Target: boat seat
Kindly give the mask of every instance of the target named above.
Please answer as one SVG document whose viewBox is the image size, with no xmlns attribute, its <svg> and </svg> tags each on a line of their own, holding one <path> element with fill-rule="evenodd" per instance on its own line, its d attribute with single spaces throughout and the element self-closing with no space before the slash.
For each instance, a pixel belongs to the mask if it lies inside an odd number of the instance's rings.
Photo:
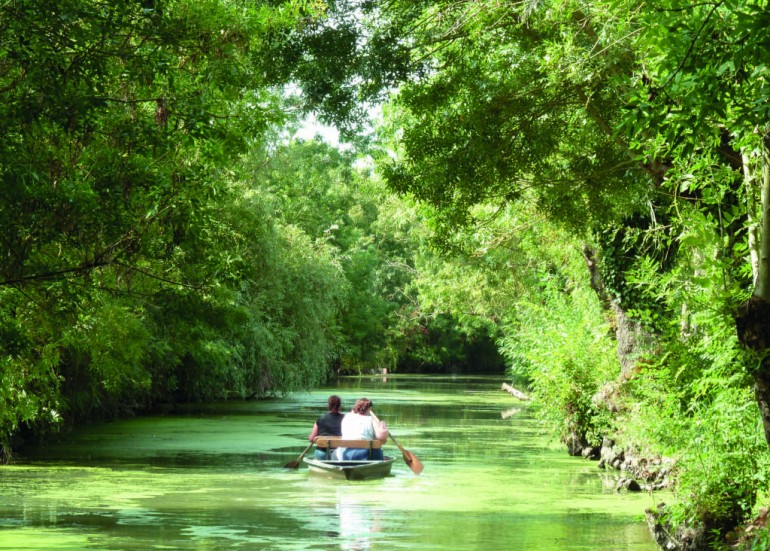
<svg viewBox="0 0 770 551">
<path fill-rule="evenodd" d="M 372 460 L 372 450 L 377 449 L 381 449 L 382 445 L 381 441 L 376 439 L 372 440 L 360 439 L 344 439 L 340 437 L 323 436 L 316 438 L 316 445 L 320 448 L 325 448 L 327 461 L 331 459 L 332 450 L 336 448 L 357 448 L 369 450 L 368 459 Z"/>
<path fill-rule="evenodd" d="M 322 448 L 333 449 L 339 447 L 373 449 L 379 449 L 383 446 L 381 440 L 351 439 L 343 439 L 340 437 L 322 436 L 317 438 L 315 442 L 318 447 Z"/>
</svg>

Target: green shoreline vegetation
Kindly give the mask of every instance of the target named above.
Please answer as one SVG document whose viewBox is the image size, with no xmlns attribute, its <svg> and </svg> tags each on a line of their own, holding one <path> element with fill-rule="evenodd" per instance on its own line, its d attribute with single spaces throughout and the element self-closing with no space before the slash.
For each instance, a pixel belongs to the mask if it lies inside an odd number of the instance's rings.
<svg viewBox="0 0 770 551">
<path fill-rule="evenodd" d="M 574 454 L 609 437 L 639 456 L 674 459 L 674 495 L 661 519 L 671 527 L 701 530 L 703 548 L 767 548 L 770 537 L 763 520 L 746 535 L 741 528 L 769 506 L 770 384 L 770 75 L 768 0 L 706 3 L 550 0 L 546 1 L 300 0 L 273 1 L 189 0 L 10 0 L 0 5 L 0 227 L 0 460 L 10 463 L 15 450 L 85 421 L 161 410 L 170 403 L 267 397 L 316 388 L 336 373 L 498 370 L 533 397 L 552 431 Z M 339 130 L 345 146 L 290 138 L 310 112 Z M 375 104 L 382 107 L 378 121 L 366 121 Z"/>
</svg>

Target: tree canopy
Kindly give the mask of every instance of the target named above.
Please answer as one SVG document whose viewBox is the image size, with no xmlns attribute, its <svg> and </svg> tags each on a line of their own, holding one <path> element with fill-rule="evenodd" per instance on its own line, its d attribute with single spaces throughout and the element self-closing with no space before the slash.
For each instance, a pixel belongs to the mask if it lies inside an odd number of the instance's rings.
<svg viewBox="0 0 770 551">
<path fill-rule="evenodd" d="M 262 199 L 252 197 L 232 164 L 246 151 L 267 146 L 278 124 L 289 119 L 292 111 L 280 91 L 290 77 L 280 69 L 280 52 L 301 22 L 319 15 L 303 3 L 149 1 L 141 3 L 72 1 L 62 2 L 7 2 L 1 7 L 0 86 L 4 93 L 0 147 L 2 254 L 1 274 L 3 352 L 0 427 L 4 446 L 20 428 L 55 426 L 61 419 L 110 414 L 174 397 L 186 399 L 282 392 L 322 381 L 335 343 L 334 321 L 339 302 L 340 275 L 325 251 L 298 232 L 282 228 Z"/>
<path fill-rule="evenodd" d="M 683 420 L 679 426 L 653 415 L 646 428 L 666 426 L 656 437 L 627 435 L 658 447 L 670 446 L 672 433 L 680 446 L 701 423 L 738 427 L 753 387 L 766 440 L 770 443 L 770 419 L 767 348 L 766 248 L 768 244 L 768 172 L 767 3 L 763 1 L 696 3 L 563 2 L 388 2 L 385 21 L 376 27 L 387 36 L 399 35 L 411 55 L 410 74 L 394 94 L 384 132 L 392 142 L 393 155 L 385 156 L 381 167 L 391 188 L 432 205 L 431 218 L 441 244 L 449 250 L 457 244 L 458 230 L 478 234 L 504 219 L 515 233 L 523 226 L 511 212 L 537 211 L 543 222 L 567 232 L 562 244 L 582 249 L 591 285 L 615 334 L 620 376 L 612 384 L 621 390 L 611 408 L 629 414 L 661 406 L 649 389 L 676 397 L 664 409 L 669 419 Z M 500 340 L 514 365 L 520 365 L 577 438 L 587 440 L 608 418 L 588 399 L 603 379 L 584 376 L 608 364 L 595 358 L 586 370 L 577 331 L 562 356 L 544 354 L 555 347 L 544 337 L 527 341 L 527 309 L 509 316 L 516 323 Z M 759 432 L 743 435 L 740 445 L 730 438 L 707 440 L 710 476 L 682 476 L 683 491 L 691 491 L 680 515 L 722 535 L 752 511 L 757 489 L 750 481 L 762 467 L 754 460 Z M 561 295 L 578 296 L 564 278 L 555 297 L 541 300 L 557 312 Z M 556 327 L 565 321 L 546 309 L 536 316 L 544 327 Z M 682 465 L 704 464 L 701 449 L 683 456 Z"/>
<path fill-rule="evenodd" d="M 511 377 L 527 387 L 572 453 L 610 434 L 639 450 L 678 457 L 680 501 L 670 512 L 676 522 L 699 524 L 719 538 L 751 514 L 767 491 L 766 450 L 770 437 L 770 367 L 767 359 L 770 301 L 770 102 L 767 0 L 735 0 L 704 3 L 552 0 L 512 2 L 464 0 L 206 1 L 11 0 L 0 6 L 0 225 L 0 443 L 7 461 L 14 437 L 48 432 L 81 419 L 145 410 L 170 401 L 258 397 L 312 388 L 334 373 L 382 369 L 427 370 L 507 365 Z M 340 129 L 349 149 L 289 137 L 309 112 Z M 376 103 L 384 113 L 373 134 L 366 120 Z"/>
</svg>

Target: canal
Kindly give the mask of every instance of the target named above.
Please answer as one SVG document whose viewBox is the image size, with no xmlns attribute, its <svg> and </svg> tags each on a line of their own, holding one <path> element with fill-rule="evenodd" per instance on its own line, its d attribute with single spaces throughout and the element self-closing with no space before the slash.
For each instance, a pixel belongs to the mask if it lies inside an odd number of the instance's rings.
<svg viewBox="0 0 770 551">
<path fill-rule="evenodd" d="M 529 406 L 500 390 L 501 376 L 405 376 L 344 378 L 318 391 L 261 401 L 228 402 L 176 408 L 161 416 L 143 417 L 87 426 L 21 456 L 14 465 L 0 468 L 0 549 L 89 549 L 93 550 L 204 549 L 287 549 L 532 550 L 653 551 L 657 549 L 644 524 L 643 511 L 658 500 L 656 496 L 615 492 L 616 472 L 599 470 L 596 463 L 568 457 L 561 445 L 548 441 Z M 385 453 L 399 458 L 389 478 L 354 483 L 312 477 L 304 466 L 296 470 L 283 468 L 301 453 L 315 418 L 325 411 L 326 399 L 331 392 L 341 396 L 345 411 L 362 395 L 372 399 L 376 414 L 387 423 L 400 444 L 420 458 L 426 470 L 418 477 L 411 472 L 393 443 L 386 444 Z"/>
</svg>

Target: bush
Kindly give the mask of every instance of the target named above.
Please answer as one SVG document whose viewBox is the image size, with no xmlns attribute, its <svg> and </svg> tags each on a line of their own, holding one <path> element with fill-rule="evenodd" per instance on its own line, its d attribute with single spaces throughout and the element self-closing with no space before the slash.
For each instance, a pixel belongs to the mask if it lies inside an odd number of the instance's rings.
<svg viewBox="0 0 770 551">
<path fill-rule="evenodd" d="M 751 391 L 745 388 L 727 388 L 718 393 L 712 403 L 702 405 L 695 409 L 689 436 L 691 443 L 681 458 L 676 490 L 679 501 L 670 508 L 672 523 L 701 526 L 714 537 L 722 537 L 749 517 L 756 502 L 758 492 L 767 489 L 766 473 L 770 467 L 761 425 Z"/>
<path fill-rule="evenodd" d="M 536 301 L 519 304 L 517 326 L 508 329 L 501 342 L 501 350 L 513 367 L 514 376 L 531 381 L 530 386 L 536 400 L 542 405 L 541 412 L 544 420 L 556 428 L 562 441 L 568 443 L 599 444 L 610 423 L 609 411 L 593 399 L 606 382 L 616 378 L 619 371 L 614 341 L 610 338 L 607 325 L 601 322 L 603 318 L 596 296 L 590 291 L 566 285 L 554 278 Z"/>
</svg>

